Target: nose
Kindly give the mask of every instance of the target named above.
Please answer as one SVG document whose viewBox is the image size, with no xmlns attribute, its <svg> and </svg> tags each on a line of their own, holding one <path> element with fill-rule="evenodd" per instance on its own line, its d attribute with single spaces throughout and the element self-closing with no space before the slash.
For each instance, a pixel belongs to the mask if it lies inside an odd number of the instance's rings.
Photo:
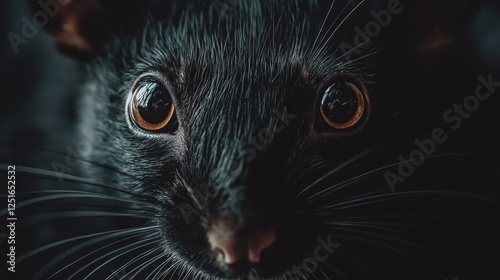
<svg viewBox="0 0 500 280">
<path fill-rule="evenodd" d="M 225 265 L 229 266 L 241 261 L 247 261 L 255 264 L 260 262 L 262 252 L 267 248 L 273 244 L 276 238 L 275 232 L 272 228 L 267 228 L 247 230 L 241 230 L 229 224 L 222 222 L 211 226 L 207 232 L 209 242 L 212 248 L 217 255 L 218 261 Z"/>
</svg>

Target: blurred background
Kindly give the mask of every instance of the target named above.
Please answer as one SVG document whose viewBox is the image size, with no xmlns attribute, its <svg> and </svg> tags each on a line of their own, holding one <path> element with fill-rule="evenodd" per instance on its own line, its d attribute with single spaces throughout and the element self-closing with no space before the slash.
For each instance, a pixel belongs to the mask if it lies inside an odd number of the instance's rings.
<svg viewBox="0 0 500 280">
<path fill-rule="evenodd" d="M 10 31 L 20 35 L 24 17 L 31 19 L 32 15 L 24 1 L 12 0 L 0 1 L 0 77 L 1 81 L 0 120 L 0 164 L 15 164 L 21 166 L 32 166 L 50 171 L 53 158 L 64 159 L 64 155 L 60 155 L 43 150 L 48 147 L 64 152 L 66 146 L 75 146 L 78 141 L 74 136 L 76 125 L 77 92 L 82 83 L 83 65 L 59 53 L 51 37 L 42 29 L 26 44 L 20 44 L 17 54 L 8 38 Z M 493 74 L 494 80 L 500 81 L 500 4 L 498 0 L 476 0 L 476 7 L 461 28 L 449 56 L 444 55 L 441 64 L 450 66 L 437 68 L 429 75 L 437 80 L 442 75 L 446 77 L 446 81 L 455 84 L 449 86 L 455 90 L 460 89 L 462 82 L 468 85 L 463 92 L 456 92 L 457 98 L 452 98 L 453 102 L 459 102 L 468 95 L 477 83 L 475 79 L 479 74 Z M 467 139 L 477 138 L 475 143 L 482 143 L 483 138 L 489 144 L 484 147 L 494 153 L 500 153 L 500 127 L 498 118 L 500 110 L 500 87 L 486 107 L 479 112 L 459 135 L 466 135 Z M 19 242 L 27 248 L 43 243 L 53 235 L 57 227 L 39 227 L 34 231 L 19 233 Z M 492 162 L 487 176 L 498 179 L 500 174 L 499 162 Z M 31 182 L 19 185 L 17 191 L 29 191 L 41 188 Z M 34 267 L 42 267 L 47 260 L 39 259 L 32 262 Z M 447 102 L 435 112 L 443 112 L 442 108 L 450 107 L 452 102 Z M 2 242 L 0 246 L 3 258 L 6 250 L 6 243 Z M 372 1 L 374 6 L 381 5 L 382 1 Z M 56 182 L 40 182 L 39 184 L 53 184 Z M 467 82 L 461 79 L 465 76 L 470 78 Z M 28 269 L 28 264 L 24 264 L 21 269 Z M 0 209 L 6 206 L 2 200 Z M 438 116 L 436 123 L 442 123 Z M 461 143 L 459 137 L 454 143 Z M 0 235 L 6 229 L 0 228 Z M 492 247 L 500 248 L 498 243 Z M 446 90 L 446 85 L 440 88 Z"/>
</svg>

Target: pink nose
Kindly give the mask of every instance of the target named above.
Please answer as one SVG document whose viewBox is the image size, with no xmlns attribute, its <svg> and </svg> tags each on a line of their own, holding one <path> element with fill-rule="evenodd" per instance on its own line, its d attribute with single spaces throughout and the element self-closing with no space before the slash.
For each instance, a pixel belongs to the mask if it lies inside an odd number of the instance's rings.
<svg viewBox="0 0 500 280">
<path fill-rule="evenodd" d="M 208 231 L 208 239 L 213 249 L 217 254 L 218 261 L 226 265 L 230 265 L 242 260 L 246 260 L 252 263 L 259 263 L 261 256 L 263 250 L 272 245 L 276 238 L 275 233 L 273 229 L 262 229 L 243 231 L 221 222 L 212 225 Z"/>
</svg>

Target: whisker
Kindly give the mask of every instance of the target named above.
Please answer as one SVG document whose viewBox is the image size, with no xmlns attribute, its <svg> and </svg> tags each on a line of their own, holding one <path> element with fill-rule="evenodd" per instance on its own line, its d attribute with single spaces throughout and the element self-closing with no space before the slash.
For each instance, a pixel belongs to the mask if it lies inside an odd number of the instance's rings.
<svg viewBox="0 0 500 280">
<path fill-rule="evenodd" d="M 323 54 L 323 49 L 324 45 L 328 42 L 324 40 L 328 35 L 330 31 L 337 23 L 340 19 L 341 17 L 344 13 L 350 6 L 354 1 L 355 0 L 350 0 L 338 14 L 334 21 L 330 24 L 328 28 L 324 33 L 324 34 L 318 34 L 318 38 L 321 35 L 322 35 L 320 40 L 319 43 L 323 45 L 319 49 L 315 51 L 318 55 Z"/>
<path fill-rule="evenodd" d="M 145 234 L 149 231 L 155 230 L 156 226 L 150 226 L 152 227 L 136 228 L 130 228 L 110 231 L 99 233 L 90 234 L 82 236 L 75 237 L 52 243 L 39 248 L 27 254 L 22 256 L 19 261 L 21 262 L 30 257 L 38 254 L 41 252 L 75 241 L 79 241 L 83 239 L 93 238 L 89 240 L 72 247 L 53 259 L 46 265 L 36 274 L 39 276 L 34 278 L 39 278 L 43 275 L 45 275 L 47 271 L 57 264 L 62 260 L 71 255 L 87 247 L 106 240 L 122 236 L 125 236 L 134 234 L 137 232 L 142 232 Z"/>
<path fill-rule="evenodd" d="M 348 18 L 365 2 L 365 0 L 361 0 L 360 3 L 358 3 L 340 23 L 327 39 L 323 42 L 322 41 L 323 45 L 320 49 L 319 52 L 321 53 L 326 50 L 326 45 L 327 47 L 328 43 L 336 33 L 343 25 Z"/>
<path fill-rule="evenodd" d="M 363 158 L 372 153 L 380 147 L 373 147 L 352 157 L 348 160 L 340 164 L 333 169 L 322 176 L 306 187 L 298 194 L 292 199 L 296 200 L 297 199 L 306 192 L 327 178 L 335 174 L 351 164 Z"/>
<path fill-rule="evenodd" d="M 419 159 L 403 161 L 404 162 L 397 162 L 380 167 L 350 178 L 327 188 L 307 198 L 305 201 L 310 203 L 316 201 L 314 198 L 332 194 L 334 191 L 338 191 L 350 185 L 349 183 L 371 175 L 377 174 L 377 173 L 399 165 L 403 163 L 410 163 L 416 161 L 421 160 L 420 157 Z M 424 157 L 424 159 L 435 159 L 449 157 L 468 155 L 474 155 L 485 156 L 485 154 L 471 154 L 455 153 L 453 154 L 446 154 Z"/>
<path fill-rule="evenodd" d="M 110 231 L 104 232 L 85 235 L 71 238 L 59 241 L 43 246 L 19 257 L 18 262 L 22 262 L 27 259 L 42 252 L 56 247 L 65 244 L 75 241 L 79 241 L 83 239 L 104 236 L 99 239 L 91 239 L 96 241 L 97 242 L 102 241 L 108 239 L 118 236 L 131 234 L 138 231 L 144 231 L 151 230 L 156 228 L 156 226 L 149 226 L 151 227 L 139 228 L 130 228 Z M 94 244 L 94 241 L 93 242 L 86 245 L 90 245 Z"/>
<path fill-rule="evenodd" d="M 111 171 L 115 173 L 117 173 L 133 179 L 137 179 L 137 177 L 133 176 L 130 174 L 124 172 L 114 167 L 94 161 L 89 160 L 84 158 L 85 157 L 80 157 L 76 160 L 90 164 L 94 166 L 100 167 L 106 170 Z M 43 147 L 39 147 L 39 149 L 44 151 L 51 152 L 55 154 L 63 156 L 67 156 L 67 152 L 49 147 L 45 146 L 41 146 Z"/>
<path fill-rule="evenodd" d="M 145 232 L 139 233 L 113 242 L 95 250 L 81 257 L 67 265 L 57 271 L 49 277 L 49 279 L 60 273 L 70 267 L 84 259 L 94 254 L 107 248 L 117 244 L 125 241 L 131 239 L 141 236 L 145 235 L 149 232 Z"/>
<path fill-rule="evenodd" d="M 146 278 L 147 279 L 149 279 L 151 276 L 151 279 L 159 279 L 164 270 L 166 265 L 168 265 L 171 261 L 171 260 L 165 252 L 163 256 L 167 256 L 167 259 L 165 260 L 152 271 Z M 153 274 L 154 272 L 154 276 Z"/>
<path fill-rule="evenodd" d="M 48 220 L 52 220 L 64 218 L 91 218 L 114 217 L 126 217 L 140 219 L 147 219 L 151 217 L 141 215 L 134 213 L 120 213 L 105 211 L 88 211 L 77 210 L 75 211 L 62 211 L 55 213 L 38 214 L 30 216 L 31 217 L 25 220 L 25 225 L 30 225 L 42 222 Z"/>
<path fill-rule="evenodd" d="M 81 183 L 106 189 L 126 194 L 146 200 L 151 199 L 145 196 L 131 192 L 121 189 L 107 186 L 103 184 L 84 178 L 66 174 L 61 174 L 61 177 L 71 182 L 77 183 Z M 30 167 L 16 166 L 17 171 L 23 173 L 41 175 L 54 179 L 57 178 L 53 171 L 46 170 L 35 168 Z M 6 168 L 7 165 L 0 164 L 0 168 Z"/>
<path fill-rule="evenodd" d="M 449 260 L 449 257 L 429 248 L 417 243 L 397 238 L 388 235 L 376 233 L 369 231 L 365 230 L 348 228 L 341 226 L 340 227 L 336 227 L 337 230 L 341 229 L 352 232 L 356 232 L 379 237 L 388 239 L 389 240 L 398 242 L 402 244 L 406 244 L 406 245 L 421 249 L 421 250 L 425 251 L 430 254 L 434 255 L 434 257 L 438 257 L 442 259 L 446 259 Z M 431 264 L 424 259 L 420 259 L 420 260 L 426 262 L 427 264 Z"/>
<path fill-rule="evenodd" d="M 143 271 L 154 263 L 162 258 L 164 258 L 166 253 L 164 252 L 161 253 L 156 256 L 157 257 L 152 258 L 145 263 L 144 263 L 140 266 L 137 267 L 133 270 L 128 273 L 127 274 L 126 276 L 135 271 L 136 270 L 137 270 L 131 278 L 134 279 L 136 279 L 137 275 L 138 275 Z"/>
<path fill-rule="evenodd" d="M 124 265 L 122 266 L 116 271 L 111 275 L 106 278 L 106 280 L 113 280 L 114 277 L 119 273 L 126 270 L 128 267 L 138 261 L 138 260 L 151 254 L 155 251 L 159 249 L 160 248 L 153 248 L 145 252 L 140 254 L 139 256 L 135 257 Z M 164 263 L 168 263 L 169 259 L 168 258 L 162 263 L 163 264 L 154 269 L 153 272 L 159 269 L 163 269 L 164 265 Z M 129 275 L 127 274 L 122 276 L 125 278 Z M 149 279 L 149 274 L 147 278 L 145 279 Z M 165 252 L 164 254 L 163 252 L 164 256 L 166 256 Z"/>
<path fill-rule="evenodd" d="M 299 251 L 298 253 L 299 253 L 305 257 L 306 258 L 310 257 L 310 255 L 303 251 Z M 316 275 L 313 273 L 309 274 L 313 276 L 316 278 L 317 279 L 318 279 Z M 305 279 L 307 279 L 306 276 L 302 275 L 304 278 Z"/>
<path fill-rule="evenodd" d="M 400 193 L 390 193 L 379 195 L 375 195 L 370 197 L 366 197 L 343 202 L 337 203 L 333 205 L 321 208 L 322 210 L 329 209 L 334 210 L 351 208 L 366 205 L 388 201 L 401 198 L 414 197 L 420 195 L 441 195 L 456 196 L 474 198 L 480 200 L 488 201 L 492 202 L 496 199 L 485 196 L 473 193 L 462 192 L 454 191 L 408 191 Z"/>
<path fill-rule="evenodd" d="M 98 194 L 92 194 L 84 193 L 76 191 L 67 191 L 67 194 L 48 195 L 28 200 L 18 203 L 17 208 L 21 208 L 38 203 L 42 202 L 46 202 L 56 200 L 76 198 L 91 198 L 107 200 L 111 200 L 129 203 L 137 203 L 134 201 L 121 198 Z M 4 208 L 0 212 L 0 216 L 5 215 L 9 210 Z"/>
<path fill-rule="evenodd" d="M 412 246 L 417 247 L 424 250 L 441 257 L 446 257 L 441 254 L 428 248 L 416 243 L 401 239 L 385 234 L 377 233 L 361 229 L 352 229 L 353 226 L 369 228 L 374 229 L 382 229 L 386 231 L 390 229 L 382 227 L 378 227 L 366 224 L 356 224 L 342 223 L 328 222 L 322 224 L 330 226 L 335 229 L 340 229 L 348 231 L 362 233 L 387 239 L 393 241 Z M 391 229 L 391 231 L 396 232 L 395 230 Z M 403 231 L 398 231 L 401 233 Z"/>
<path fill-rule="evenodd" d="M 350 216 L 349 219 L 356 219 L 377 218 L 403 218 L 409 222 L 410 224 L 409 220 L 413 218 L 417 218 L 427 220 L 437 220 L 442 221 L 457 222 L 461 222 L 465 223 L 465 221 L 444 216 L 439 216 L 417 215 L 367 215 L 365 216 Z M 319 216 L 322 213 L 318 213 Z M 326 213 L 330 213 L 328 212 L 323 212 Z"/>
<path fill-rule="evenodd" d="M 397 253 L 411 258 L 416 259 L 424 263 L 428 263 L 428 262 L 418 257 L 417 256 L 405 251 L 386 244 L 371 240 L 357 236 L 352 235 L 346 235 L 337 233 L 333 233 L 330 235 L 337 237 L 338 239 L 342 239 L 360 242 L 362 243 L 369 244 L 379 247 L 383 248 L 388 249 Z"/>
<path fill-rule="evenodd" d="M 71 208 L 88 209 L 103 209 L 111 211 L 115 211 L 119 213 L 124 213 L 122 212 L 127 211 L 129 213 L 145 214 L 148 213 L 155 214 L 150 217 L 160 217 L 154 209 L 135 208 L 127 206 L 102 205 L 89 204 L 77 203 L 58 203 L 57 206 L 67 206 Z"/>
<path fill-rule="evenodd" d="M 442 233 L 445 232 L 466 238 L 470 238 L 475 236 L 474 230 L 468 231 L 464 229 L 473 229 L 477 228 L 477 224 L 470 220 L 461 219 L 448 217 L 449 216 L 435 216 L 413 215 L 373 215 L 369 216 L 353 216 L 349 217 L 350 220 L 336 218 L 335 222 L 328 221 L 329 224 L 343 226 L 341 225 L 350 226 L 354 226 L 366 224 L 367 225 L 373 225 L 386 226 L 379 228 L 386 230 L 392 229 L 391 231 L 395 232 L 394 228 L 397 227 L 403 229 L 424 230 L 432 232 L 438 232 Z M 358 219 L 369 219 L 371 218 L 398 218 L 401 219 L 393 222 L 385 222 L 363 221 Z M 331 216 L 332 212 L 326 211 L 321 213 L 314 213 L 315 216 Z M 428 221 L 434 221 L 435 223 L 439 223 L 438 226 L 434 226 Z M 423 220 L 427 225 L 422 225 Z M 447 222 L 446 227 L 442 223 Z M 400 220 L 404 218 L 404 222 Z M 398 231 L 403 233 L 406 231 Z"/>
<path fill-rule="evenodd" d="M 85 268 L 90 266 L 97 261 L 105 258 L 110 255 L 114 255 L 113 257 L 103 263 L 89 273 L 84 279 L 85 280 L 92 276 L 95 273 L 100 269 L 118 258 L 122 256 L 147 246 L 155 244 L 158 244 L 159 239 L 156 235 L 156 233 L 153 233 L 151 237 L 147 237 L 144 239 L 126 246 L 117 250 L 115 250 L 104 255 L 100 257 L 96 260 L 92 262 L 88 265 L 82 268 L 81 270 L 82 272 Z M 129 250 L 127 250 L 116 255 L 113 254 L 117 253 L 120 250 L 124 249 L 129 247 L 133 247 L 133 248 Z M 154 240 L 138 246 L 137 245 L 143 242 L 150 241 L 150 240 Z M 160 248 L 156 247 L 153 252 L 149 253 L 151 254 Z M 76 276 L 78 272 L 74 274 Z"/>
<path fill-rule="evenodd" d="M 372 275 L 373 275 L 375 274 L 376 273 L 364 265 L 359 262 L 355 260 L 354 259 L 343 252 L 342 251 L 340 248 L 336 248 L 335 250 L 335 254 L 343 257 L 347 259 L 362 269 L 366 271 Z"/>
<path fill-rule="evenodd" d="M 364 55 L 348 61 L 345 65 L 347 67 L 353 67 L 357 66 L 356 63 L 365 59 L 371 56 L 373 56 L 380 53 L 381 51 L 382 50 L 377 50 L 372 52 L 371 52 Z M 344 56 L 349 55 L 351 51 L 355 51 L 357 47 L 357 46 L 355 47 L 344 54 Z M 362 46 L 361 44 L 360 46 Z"/>
<path fill-rule="evenodd" d="M 145 251 L 134 257 L 130 260 L 124 264 L 122 265 L 106 278 L 106 280 L 111 280 L 115 278 L 115 276 L 123 272 L 123 273 L 127 273 L 127 268 L 139 261 L 141 259 L 151 254 L 155 251 L 159 249 L 160 248 L 152 248 Z M 125 274 L 124 277 L 125 277 L 129 274 Z"/>
<path fill-rule="evenodd" d="M 326 278 L 323 278 L 328 280 L 328 278 L 329 278 L 323 270 L 324 269 L 318 268 L 319 272 Z"/>
<path fill-rule="evenodd" d="M 161 274 L 160 276 L 163 277 L 164 274 L 165 276 L 165 277 L 170 273 L 172 273 L 172 275 L 176 275 L 177 271 L 182 268 L 182 263 L 181 265 L 180 261 L 173 260 L 172 266 L 170 267 Z"/>
<path fill-rule="evenodd" d="M 331 5 L 325 18 L 322 23 L 319 31 L 315 39 L 311 48 L 314 49 L 318 40 L 322 33 L 324 27 L 330 16 L 333 9 L 335 5 L 336 0 L 333 0 Z M 325 32 L 328 33 L 329 29 Z M 331 29 L 331 26 L 330 27 Z"/>
<path fill-rule="evenodd" d="M 338 275 L 344 279 L 347 280 L 347 278 L 345 274 L 341 272 L 342 271 L 338 268 L 329 263 L 325 262 L 327 261 L 323 261 L 321 262 L 327 266 L 327 267 L 333 271 Z M 327 280 L 330 278 L 325 275 Z M 336 249 L 336 253 L 338 252 Z"/>
</svg>

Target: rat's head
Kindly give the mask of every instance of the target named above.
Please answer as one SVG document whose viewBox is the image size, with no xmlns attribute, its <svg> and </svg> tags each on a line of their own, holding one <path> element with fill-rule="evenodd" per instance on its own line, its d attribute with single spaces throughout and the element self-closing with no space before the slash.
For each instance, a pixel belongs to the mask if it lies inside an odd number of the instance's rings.
<svg viewBox="0 0 500 280">
<path fill-rule="evenodd" d="M 68 1 L 60 6 L 61 13 L 50 27 L 62 47 L 89 61 L 89 82 L 83 94 L 82 125 L 84 133 L 94 141 L 94 148 L 89 154 L 90 159 L 115 167 L 120 173 L 98 171 L 94 174 L 124 189 L 139 194 L 156 206 L 151 218 L 161 236 L 159 245 L 180 263 L 203 275 L 232 279 L 251 274 L 269 277 L 306 274 L 315 269 L 333 270 L 328 263 L 336 259 L 336 251 L 342 244 L 342 231 L 333 236 L 329 228 L 345 214 L 331 207 L 336 203 L 355 198 L 361 193 L 386 191 L 383 180 L 371 181 L 366 176 L 352 177 L 359 160 L 374 152 L 380 138 L 395 132 L 387 125 L 373 120 L 387 119 L 393 112 L 390 105 L 403 98 L 399 95 L 381 94 L 374 80 L 376 49 L 364 42 L 348 23 L 354 19 L 350 15 L 368 7 L 352 5 L 295 1 L 174 1 L 168 3 L 153 1 L 139 5 L 133 1 L 133 11 L 116 1 Z M 386 99 L 378 115 L 374 115 L 373 102 Z M 353 42 L 340 47 L 344 38 L 353 38 Z M 403 10 L 402 6 L 395 6 L 393 12 Z"/>
</svg>

